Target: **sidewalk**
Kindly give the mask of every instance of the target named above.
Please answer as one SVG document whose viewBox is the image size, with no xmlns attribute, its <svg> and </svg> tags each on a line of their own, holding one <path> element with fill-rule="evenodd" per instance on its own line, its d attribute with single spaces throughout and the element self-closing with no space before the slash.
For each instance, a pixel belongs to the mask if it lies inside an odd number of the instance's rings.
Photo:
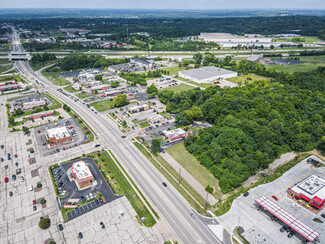
<svg viewBox="0 0 325 244">
<path fill-rule="evenodd" d="M 185 179 L 205 200 L 206 196 L 207 192 L 206 192 L 204 187 L 189 173 L 172 157 L 166 152 L 164 153 L 159 153 L 178 173 L 181 168 L 181 177 Z M 218 202 L 217 201 L 212 195 L 208 193 L 208 201 L 210 205 L 214 205 Z"/>
</svg>

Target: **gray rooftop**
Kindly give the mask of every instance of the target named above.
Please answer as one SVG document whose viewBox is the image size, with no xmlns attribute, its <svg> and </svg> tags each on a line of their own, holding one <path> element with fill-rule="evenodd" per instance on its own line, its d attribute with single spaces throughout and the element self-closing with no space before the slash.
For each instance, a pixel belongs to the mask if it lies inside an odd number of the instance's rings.
<svg viewBox="0 0 325 244">
<path fill-rule="evenodd" d="M 236 74 L 236 72 L 225 69 L 220 68 L 213 66 L 209 66 L 207 67 L 203 67 L 196 69 L 187 70 L 183 71 L 180 71 L 181 74 L 189 76 L 195 79 L 201 80 L 218 76 L 226 75 L 231 74 Z"/>
</svg>

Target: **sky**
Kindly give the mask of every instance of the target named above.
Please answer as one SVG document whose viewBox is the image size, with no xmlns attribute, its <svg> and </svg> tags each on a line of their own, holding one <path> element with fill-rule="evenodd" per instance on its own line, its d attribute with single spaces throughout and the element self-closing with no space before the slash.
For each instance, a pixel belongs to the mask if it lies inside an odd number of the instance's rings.
<svg viewBox="0 0 325 244">
<path fill-rule="evenodd" d="M 121 0 L 123 1 L 115 0 L 0 0 L 0 8 L 97 8 L 104 9 L 102 8 L 111 9 L 319 9 L 325 9 L 325 0 Z"/>
</svg>

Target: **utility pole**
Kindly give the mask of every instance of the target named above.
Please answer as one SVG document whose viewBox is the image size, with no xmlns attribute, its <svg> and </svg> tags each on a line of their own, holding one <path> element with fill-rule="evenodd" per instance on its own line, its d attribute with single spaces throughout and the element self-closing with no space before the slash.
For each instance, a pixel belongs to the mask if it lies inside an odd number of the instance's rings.
<svg viewBox="0 0 325 244">
<path fill-rule="evenodd" d="M 179 186 L 181 183 L 182 178 L 181 175 L 181 167 L 179 170 Z"/>
<path fill-rule="evenodd" d="M 207 191 L 205 202 L 205 213 L 206 213 L 208 202 L 208 193 Z"/>
</svg>

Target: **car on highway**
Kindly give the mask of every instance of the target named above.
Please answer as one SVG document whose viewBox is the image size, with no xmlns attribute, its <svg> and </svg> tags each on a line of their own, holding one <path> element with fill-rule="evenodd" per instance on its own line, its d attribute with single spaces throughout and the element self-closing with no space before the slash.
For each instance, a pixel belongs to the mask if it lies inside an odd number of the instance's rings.
<svg viewBox="0 0 325 244">
<path fill-rule="evenodd" d="M 34 200 L 32 201 L 33 205 L 36 205 L 36 200 Z"/>
<path fill-rule="evenodd" d="M 76 208 L 75 209 L 76 214 L 79 214 L 79 210 L 80 209 Z"/>
<path fill-rule="evenodd" d="M 247 197 L 249 194 L 249 192 L 246 192 L 242 195 L 245 197 Z"/>
<path fill-rule="evenodd" d="M 104 223 L 102 222 L 100 222 L 100 225 L 103 230 L 105 227 Z"/>
<path fill-rule="evenodd" d="M 33 211 L 36 211 L 37 210 L 37 206 L 33 206 Z"/>
<path fill-rule="evenodd" d="M 4 145 L 1 145 L 1 149 L 4 149 Z"/>
<path fill-rule="evenodd" d="M 80 231 L 78 234 L 78 238 L 81 239 L 83 238 L 83 235 Z"/>
<path fill-rule="evenodd" d="M 4 178 L 5 182 L 6 183 L 10 182 L 9 181 L 8 177 L 6 177 Z"/>
<path fill-rule="evenodd" d="M 191 212 L 190 215 L 194 220 L 196 218 L 195 214 Z"/>
<path fill-rule="evenodd" d="M 0 161 L 3 162 L 4 162 L 4 159 L 2 158 L 0 158 Z"/>
<path fill-rule="evenodd" d="M 164 182 L 162 182 L 162 185 L 165 187 L 167 187 L 167 184 Z"/>
<path fill-rule="evenodd" d="M 11 190 L 9 193 L 10 198 L 11 197 L 13 196 L 13 192 Z"/>
</svg>

